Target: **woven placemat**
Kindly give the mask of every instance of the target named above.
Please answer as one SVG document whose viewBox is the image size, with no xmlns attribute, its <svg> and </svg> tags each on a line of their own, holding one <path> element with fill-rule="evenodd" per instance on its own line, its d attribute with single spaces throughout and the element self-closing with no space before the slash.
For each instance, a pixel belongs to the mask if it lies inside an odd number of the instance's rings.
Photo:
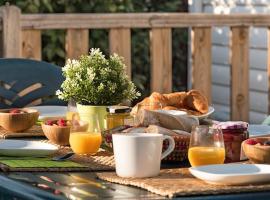
<svg viewBox="0 0 270 200">
<path fill-rule="evenodd" d="M 5 172 L 70 172 L 91 171 L 111 171 L 115 169 L 114 164 L 114 159 L 113 154 L 102 150 L 101 149 L 98 153 L 92 156 L 80 155 L 74 155 L 69 159 L 75 163 L 79 163 L 85 167 L 72 167 L 50 168 L 41 168 L 43 167 L 35 168 L 17 168 L 19 167 L 13 168 L 8 166 L 2 163 L 0 163 L 0 170 L 4 171 Z M 54 156 L 64 155 L 69 152 L 72 151 L 70 147 L 66 147 L 60 146 L 58 151 Z M 50 143 L 48 140 L 41 140 L 41 142 Z"/>
<path fill-rule="evenodd" d="M 253 185 L 239 186 L 217 185 L 208 184 L 192 176 L 189 172 L 187 168 L 180 168 L 176 169 L 166 169 L 162 170 L 159 176 L 151 178 L 140 179 L 132 178 L 122 178 L 117 176 L 115 172 L 109 172 L 97 173 L 98 178 L 111 182 L 126 185 L 136 186 L 154 193 L 172 198 L 172 197 L 181 196 L 204 195 L 222 194 L 248 192 L 252 192 L 265 191 L 270 190 L 270 184 Z"/>
<path fill-rule="evenodd" d="M 40 137 L 44 136 L 44 134 L 41 128 L 41 126 L 35 125 L 33 126 L 29 129 L 25 131 L 17 133 L 8 131 L 1 127 L 0 128 L 0 139 L 16 138 L 29 137 Z"/>
</svg>

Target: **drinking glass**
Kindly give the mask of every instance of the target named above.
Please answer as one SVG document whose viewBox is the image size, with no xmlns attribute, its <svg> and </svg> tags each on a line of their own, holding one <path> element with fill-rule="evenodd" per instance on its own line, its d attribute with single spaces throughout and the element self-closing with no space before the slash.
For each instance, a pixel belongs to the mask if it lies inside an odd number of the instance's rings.
<svg viewBox="0 0 270 200">
<path fill-rule="evenodd" d="M 76 154 L 83 154 L 92 155 L 97 153 L 100 147 L 102 140 L 101 131 L 99 123 L 98 115 L 90 115 L 89 118 L 90 118 L 88 122 L 88 129 L 85 131 L 77 131 L 71 132 L 69 141 L 72 149 Z"/>
<path fill-rule="evenodd" d="M 66 118 L 66 119 L 71 121 L 74 120 L 79 120 L 79 115 L 77 109 L 76 103 L 75 101 L 71 99 L 72 100 L 69 100 L 67 109 Z"/>
<path fill-rule="evenodd" d="M 197 126 L 194 126 L 192 129 L 189 148 L 188 153 L 188 157 L 190 164 L 194 167 L 203 165 L 216 164 L 220 164 L 224 163 L 225 157 L 225 151 L 223 137 L 221 129 L 207 126 L 205 125 L 201 125 Z"/>
</svg>

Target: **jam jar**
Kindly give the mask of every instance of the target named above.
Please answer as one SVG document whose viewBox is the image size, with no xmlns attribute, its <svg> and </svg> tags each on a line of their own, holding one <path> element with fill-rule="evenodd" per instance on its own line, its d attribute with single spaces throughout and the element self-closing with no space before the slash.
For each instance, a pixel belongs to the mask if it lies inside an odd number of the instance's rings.
<svg viewBox="0 0 270 200">
<path fill-rule="evenodd" d="M 234 162 L 238 162 L 240 161 L 241 147 L 241 142 L 249 138 L 249 134 L 247 129 L 248 127 L 248 123 L 241 121 L 228 121 L 226 122 L 220 122 L 214 125 L 222 130 L 223 134 L 225 149 L 226 154 L 225 155 L 225 163 Z"/>
<path fill-rule="evenodd" d="M 134 123 L 134 121 L 133 116 L 130 115 L 131 109 L 130 107 L 126 106 L 108 106 L 106 109 L 107 113 L 106 118 L 107 125 L 107 129 L 113 129 L 113 128 L 125 125 L 133 125 Z"/>
</svg>

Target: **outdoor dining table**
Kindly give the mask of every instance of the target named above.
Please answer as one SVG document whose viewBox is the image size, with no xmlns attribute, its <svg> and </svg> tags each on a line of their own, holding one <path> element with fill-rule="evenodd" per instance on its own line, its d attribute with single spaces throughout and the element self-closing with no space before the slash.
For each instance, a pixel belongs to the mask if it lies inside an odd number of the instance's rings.
<svg viewBox="0 0 270 200">
<path fill-rule="evenodd" d="M 14 172 L 10 173 L 0 173 L 0 199 L 36 199 L 34 200 L 43 199 L 95 199 L 166 199 L 168 198 L 154 194 L 142 189 L 112 183 L 96 179 L 95 172 L 79 172 L 81 173 L 73 172 L 66 173 L 44 172 L 37 172 L 33 173 L 25 172 Z M 217 195 L 178 197 L 172 199 L 180 199 L 195 200 L 199 199 L 206 200 L 217 199 L 219 200 L 224 199 L 228 200 L 233 199 L 269 199 L 270 191 L 266 192 L 259 192 Z M 47 182 L 40 177 L 45 177 L 50 178 L 56 182 L 51 183 Z M 80 178 L 86 181 L 84 184 L 77 180 Z M 102 188 L 97 188 L 94 184 L 101 184 Z"/>
<path fill-rule="evenodd" d="M 103 171 L 99 171 L 91 170 L 92 171 L 70 172 L 32 172 L 34 171 L 26 172 L 20 172 L 14 171 L 0 172 L 0 199 L 167 199 L 167 197 L 161 196 L 133 186 L 129 186 L 108 182 L 97 178 L 97 173 L 103 173 Z M 205 195 L 179 196 L 174 197 L 173 199 L 186 199 L 190 200 L 203 199 L 267 199 L 270 195 L 270 191 L 260 192 L 221 194 Z M 186 168 L 190 166 L 189 162 L 187 160 L 182 162 L 166 163 L 162 163 L 161 168 L 165 169 L 180 168 Z M 44 140 L 44 138 L 37 138 L 33 140 Z"/>
</svg>

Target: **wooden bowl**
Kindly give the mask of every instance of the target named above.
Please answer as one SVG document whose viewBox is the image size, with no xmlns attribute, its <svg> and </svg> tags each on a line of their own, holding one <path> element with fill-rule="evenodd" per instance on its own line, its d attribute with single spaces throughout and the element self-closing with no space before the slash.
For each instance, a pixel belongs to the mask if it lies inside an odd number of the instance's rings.
<svg viewBox="0 0 270 200">
<path fill-rule="evenodd" d="M 51 125 L 47 125 L 44 123 L 42 123 L 42 129 L 46 137 L 52 142 L 59 145 L 69 145 L 69 137 L 71 132 L 83 132 L 87 131 L 88 127 L 88 123 L 87 122 L 79 121 L 79 124 L 76 126 L 68 125 L 70 126 L 64 126 Z"/>
<path fill-rule="evenodd" d="M 46 137 L 52 142 L 59 145 L 68 145 L 69 143 L 69 139 L 71 128 L 71 126 L 63 126 L 65 127 L 59 126 L 47 125 L 43 123 L 42 124 L 42 129 Z"/>
<path fill-rule="evenodd" d="M 38 111 L 34 109 L 25 108 L 21 108 L 18 110 L 22 110 L 26 112 L 27 113 L 8 113 L 12 110 L 15 110 L 13 109 L 0 109 L 0 125 L 5 129 L 9 131 L 16 132 L 18 132 L 26 130 L 30 128 L 35 124 L 38 119 L 39 115 L 39 113 Z"/>
<path fill-rule="evenodd" d="M 253 162 L 253 163 L 266 164 L 270 164 L 270 146 L 258 145 L 250 145 L 245 142 L 248 140 L 244 140 L 242 146 L 245 154 L 249 159 L 249 160 Z M 270 137 L 260 137 L 256 138 L 253 138 L 257 141 L 263 144 L 264 142 L 269 141 L 270 141 Z"/>
</svg>

